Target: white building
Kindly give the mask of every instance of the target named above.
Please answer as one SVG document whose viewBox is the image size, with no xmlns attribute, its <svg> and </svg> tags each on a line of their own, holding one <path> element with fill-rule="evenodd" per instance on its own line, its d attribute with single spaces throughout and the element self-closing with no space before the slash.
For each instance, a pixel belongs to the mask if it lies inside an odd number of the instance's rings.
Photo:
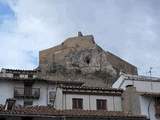
<svg viewBox="0 0 160 120">
<path fill-rule="evenodd" d="M 94 110 L 98 110 L 100 109 L 110 111 L 122 111 L 122 103 L 121 98 L 123 90 L 117 89 L 100 88 L 88 87 L 82 86 L 83 82 L 73 81 L 57 81 L 45 80 L 36 78 L 36 76 L 32 75 L 31 75 L 32 71 L 9 70 L 3 70 L 3 73 L 1 73 L 0 82 L 0 104 L 5 104 L 7 98 L 12 98 L 16 99 L 16 106 L 46 106 L 50 105 L 58 110 L 69 110 L 73 109 Z M 28 77 L 28 74 L 31 74 L 29 75 L 33 77 Z"/>
<path fill-rule="evenodd" d="M 59 109 L 68 109 L 66 110 L 72 109 L 76 109 L 93 110 L 98 110 L 115 111 L 122 111 L 122 101 L 121 96 L 123 91 L 118 89 L 114 89 L 98 88 L 89 87 L 69 86 L 62 86 L 64 87 L 60 87 L 59 90 L 58 94 L 56 94 L 60 97 L 57 97 L 59 102 L 56 103 L 59 103 Z M 56 107 L 57 109 L 58 107 L 58 106 Z"/>
<path fill-rule="evenodd" d="M 138 112 L 142 115 L 146 115 L 148 119 L 153 120 L 159 120 L 160 118 L 160 78 L 143 76 L 131 75 L 122 74 L 118 80 L 113 84 L 113 88 L 116 88 L 125 90 L 124 99 L 126 98 L 129 101 L 125 103 L 124 104 L 124 109 L 126 112 L 130 112 L 135 113 L 133 112 Z M 128 109 L 127 107 L 128 105 Z M 127 92 L 128 91 L 130 92 Z"/>
<path fill-rule="evenodd" d="M 77 81 L 56 81 L 44 79 L 39 79 L 36 75 L 34 71 L 3 69 L 0 75 L 0 120 L 11 120 L 9 119 L 16 120 L 37 120 L 41 119 L 44 120 L 60 120 L 58 119 L 70 120 L 71 118 L 76 120 L 80 120 L 86 117 L 86 119 L 91 120 L 105 119 L 106 120 L 121 120 L 119 119 L 129 120 L 133 119 L 140 120 L 146 120 L 146 116 L 141 116 L 139 113 L 135 114 L 130 114 L 126 113 L 123 104 L 126 100 L 124 101 L 125 96 L 123 96 L 124 92 L 123 89 L 111 88 L 106 88 L 90 87 L 84 86 L 83 82 Z"/>
</svg>

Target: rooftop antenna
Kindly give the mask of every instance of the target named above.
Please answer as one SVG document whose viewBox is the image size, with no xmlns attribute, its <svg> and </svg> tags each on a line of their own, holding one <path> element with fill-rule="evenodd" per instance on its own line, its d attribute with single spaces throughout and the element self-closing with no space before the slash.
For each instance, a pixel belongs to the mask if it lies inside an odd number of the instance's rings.
<svg viewBox="0 0 160 120">
<path fill-rule="evenodd" d="M 152 75 L 152 69 L 154 68 L 150 67 L 150 69 L 148 73 L 149 73 L 151 78 Z"/>
</svg>

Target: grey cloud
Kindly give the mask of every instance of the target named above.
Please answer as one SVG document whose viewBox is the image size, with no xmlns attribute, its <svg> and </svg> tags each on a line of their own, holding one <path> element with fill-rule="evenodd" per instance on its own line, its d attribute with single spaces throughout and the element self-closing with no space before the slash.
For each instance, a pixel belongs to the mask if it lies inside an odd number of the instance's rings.
<svg viewBox="0 0 160 120">
<path fill-rule="evenodd" d="M 14 2 L 14 4 L 9 0 L 8 0 L 10 5 L 14 11 L 17 17 L 16 26 L 14 30 L 14 35 L 18 37 L 13 37 L 15 46 L 21 42 L 25 43 L 15 52 L 24 51 L 36 51 L 35 57 L 39 56 L 38 55 L 38 50 L 53 46 L 58 44 L 68 37 L 75 35 L 77 31 L 81 30 L 85 34 L 92 34 L 95 36 L 96 42 L 106 50 L 108 50 L 114 53 L 135 65 L 139 67 L 139 72 L 145 74 L 148 70 L 151 65 L 154 70 L 155 75 L 160 76 L 160 72 L 158 70 L 160 65 L 159 61 L 160 61 L 159 53 L 160 49 L 159 45 L 160 31 L 160 11 L 159 4 L 160 6 L 160 1 L 156 0 L 90 0 L 85 1 L 79 0 L 71 0 L 67 1 L 63 0 L 25 0 L 19 0 Z M 33 64 L 28 68 L 37 66 L 31 62 L 33 58 L 26 53 L 23 60 L 28 64 Z M 31 59 L 26 62 L 27 56 Z M 8 46 L 12 46 L 9 42 Z M 12 56 L 13 60 L 16 57 Z M 10 50 L 15 49 L 11 47 Z M 6 62 L 5 64 L 10 64 Z"/>
</svg>

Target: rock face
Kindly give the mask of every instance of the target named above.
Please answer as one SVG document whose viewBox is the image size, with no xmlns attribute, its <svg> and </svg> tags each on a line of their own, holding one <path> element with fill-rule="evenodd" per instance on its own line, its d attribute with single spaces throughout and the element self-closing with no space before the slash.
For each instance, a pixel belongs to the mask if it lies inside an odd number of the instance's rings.
<svg viewBox="0 0 160 120">
<path fill-rule="evenodd" d="M 69 38 L 62 43 L 61 45 L 41 51 L 40 52 L 40 58 L 39 69 L 41 70 L 40 77 L 41 77 L 53 80 L 63 80 L 61 81 L 70 80 L 75 80 L 82 81 L 86 84 L 83 84 L 87 86 L 102 87 L 110 87 L 119 75 L 120 71 L 130 74 L 137 74 L 137 68 L 118 57 L 109 52 L 106 52 L 95 43 L 94 38 L 92 35 L 83 36 L 81 33 L 78 33 L 78 37 L 75 37 Z"/>
</svg>

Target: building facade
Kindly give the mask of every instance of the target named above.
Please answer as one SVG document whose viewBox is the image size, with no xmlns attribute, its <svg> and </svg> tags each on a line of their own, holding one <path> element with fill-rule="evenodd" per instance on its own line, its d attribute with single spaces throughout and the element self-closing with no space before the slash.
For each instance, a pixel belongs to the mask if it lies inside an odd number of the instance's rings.
<svg viewBox="0 0 160 120">
<path fill-rule="evenodd" d="M 110 120 L 112 119 L 117 120 L 121 119 L 128 120 L 133 119 L 142 120 L 146 120 L 145 116 L 138 114 L 129 114 L 124 112 L 123 106 L 123 90 L 121 89 L 95 87 L 84 86 L 84 84 L 80 81 L 55 81 L 40 79 L 36 77 L 34 71 L 15 70 L 7 69 L 3 69 L 1 73 L 0 82 L 0 96 L 0 120 L 11 120 L 9 119 L 15 120 L 19 119 L 20 120 L 31 119 L 36 120 L 45 119 L 53 120 L 53 119 L 57 120 L 62 119 L 89 119 L 87 120 L 93 119 L 97 120 L 99 119 Z"/>
<path fill-rule="evenodd" d="M 126 91 L 124 95 L 128 102 L 127 101 L 125 105 L 124 103 L 124 109 L 127 111 L 125 112 L 137 113 L 137 112 L 142 115 L 146 115 L 148 119 L 153 120 L 159 120 L 160 118 L 160 97 L 160 78 L 153 77 L 143 76 L 130 75 L 122 74 L 120 78 L 113 84 L 113 88 L 117 88 L 122 89 Z"/>
<path fill-rule="evenodd" d="M 91 35 L 87 35 L 83 36 L 79 31 L 78 36 L 69 38 L 59 45 L 45 50 L 40 51 L 39 56 L 39 65 L 36 69 L 32 70 L 24 70 L 2 69 L 0 73 L 0 120 L 42 120 L 67 120 L 79 120 L 83 119 L 88 120 L 122 120 L 146 120 L 146 116 L 138 106 L 141 105 L 141 101 L 144 101 L 144 97 L 138 100 L 139 96 L 137 94 L 136 89 L 132 89 L 129 87 L 126 89 L 122 87 L 124 83 L 120 83 L 123 78 L 121 77 L 119 78 L 121 71 L 127 74 L 136 75 L 138 74 L 137 69 L 135 66 L 125 61 L 119 57 L 107 51 L 107 52 L 95 43 L 94 37 Z M 142 108 L 146 110 L 145 102 Z M 120 85 L 118 88 L 112 88 L 112 84 L 114 87 Z M 133 101 L 138 104 L 132 106 Z M 154 86 L 156 90 L 160 87 Z M 138 85 L 142 83 L 137 83 Z M 148 105 L 148 101 L 146 100 L 146 101 Z"/>
<path fill-rule="evenodd" d="M 0 104 L 5 104 L 7 98 L 13 98 L 16 100 L 15 105 L 18 106 L 46 106 L 50 105 L 56 109 L 59 110 L 70 110 L 74 108 L 73 105 L 73 99 L 81 100 L 81 107 L 78 109 L 89 110 L 97 110 L 97 100 L 100 100 L 100 104 L 103 104 L 105 109 L 103 110 L 112 111 L 122 111 L 121 100 L 121 96 L 123 91 L 118 89 L 104 88 L 99 88 L 83 86 L 83 83 L 76 81 L 75 82 L 71 81 L 63 82 L 64 81 L 59 81 L 55 82 L 55 81 L 46 80 L 35 78 L 29 78 L 25 76 L 29 76 L 27 74 L 23 75 L 24 71 L 23 72 L 19 70 L 19 78 L 18 76 L 14 77 L 15 72 L 13 69 L 12 72 L 14 74 L 8 73 L 2 73 L 3 75 L 1 76 L 11 76 L 9 77 L 1 77 L 0 80 Z M 21 77 L 24 76 L 26 77 Z"/>
</svg>

